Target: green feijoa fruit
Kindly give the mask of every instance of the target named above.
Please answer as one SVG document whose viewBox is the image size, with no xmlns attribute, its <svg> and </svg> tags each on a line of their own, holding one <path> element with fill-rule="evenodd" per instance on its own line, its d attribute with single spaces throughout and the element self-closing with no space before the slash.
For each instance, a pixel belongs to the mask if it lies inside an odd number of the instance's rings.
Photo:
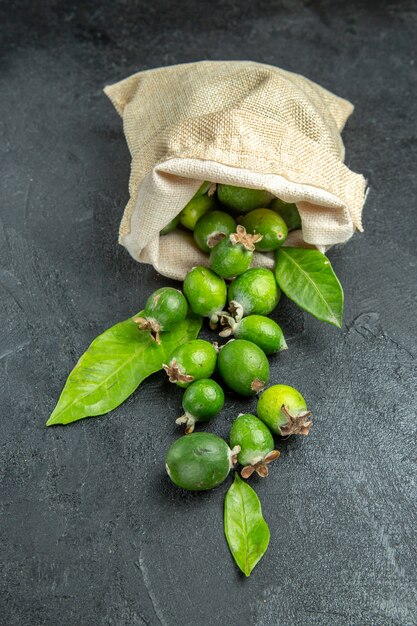
<svg viewBox="0 0 417 626">
<path fill-rule="evenodd" d="M 195 491 L 211 489 L 219 485 L 225 480 L 236 461 L 237 450 L 231 450 L 225 441 L 216 435 L 207 433 L 192 433 L 176 440 L 170 447 L 166 456 L 166 470 L 172 482 L 177 486 L 187 490 Z"/>
<path fill-rule="evenodd" d="M 269 474 L 267 465 L 272 461 L 280 456 L 280 452 L 274 449 L 274 441 L 271 433 L 264 423 L 255 416 L 251 414 L 240 414 L 233 423 L 230 433 L 230 447 L 239 446 L 240 450 L 237 456 L 238 463 L 244 467 L 241 472 L 242 478 L 248 478 L 254 471 L 261 477 L 265 477 Z"/>
<path fill-rule="evenodd" d="M 272 210 L 265 208 L 260 208 L 252 211 L 241 218 L 240 223 L 246 228 L 247 232 L 261 234 L 263 238 L 255 244 L 256 250 L 262 252 L 274 251 L 283 244 L 287 237 L 288 231 L 286 224 L 282 217 Z"/>
<path fill-rule="evenodd" d="M 228 289 L 229 311 L 237 320 L 248 314 L 268 315 L 277 305 L 281 296 L 280 288 L 277 285 L 273 272 L 264 268 L 254 268 L 248 270 L 238 277 L 229 285 Z"/>
<path fill-rule="evenodd" d="M 204 181 L 199 188 L 193 197 L 194 198 L 199 197 L 206 194 L 210 196 L 211 196 L 215 193 L 217 185 L 216 184 L 209 181 Z"/>
<path fill-rule="evenodd" d="M 195 226 L 193 236 L 195 242 L 199 249 L 208 254 L 215 245 L 220 241 L 231 234 L 236 231 L 236 220 L 230 215 L 222 211 L 214 210 L 207 213 L 199 219 Z"/>
<path fill-rule="evenodd" d="M 174 230 L 177 226 L 179 222 L 180 218 L 179 214 L 171 220 L 160 232 L 160 235 L 163 236 L 168 234 Z"/>
<path fill-rule="evenodd" d="M 243 273 L 249 268 L 253 257 L 253 252 L 246 249 L 239 245 L 239 246 L 232 244 L 228 239 L 224 239 L 213 248 L 210 254 L 210 266 L 218 275 L 226 279 L 230 279 Z"/>
<path fill-rule="evenodd" d="M 222 388 L 212 379 L 202 379 L 194 382 L 188 387 L 184 393 L 182 404 L 184 414 L 176 420 L 177 425 L 186 424 L 185 433 L 188 434 L 192 433 L 196 422 L 208 422 L 222 410 L 224 403 L 224 393 Z"/>
<path fill-rule="evenodd" d="M 278 213 L 282 217 L 285 222 L 287 226 L 288 231 L 296 230 L 301 228 L 301 220 L 299 212 L 296 204 L 284 202 L 282 199 L 277 198 L 272 201 L 269 207 L 272 210 Z"/>
<path fill-rule="evenodd" d="M 141 330 L 148 330 L 153 338 L 159 344 L 159 333 L 170 330 L 186 318 L 188 307 L 187 301 L 181 291 L 170 287 L 163 287 L 154 292 L 148 299 L 142 316 L 134 318 L 134 321 Z"/>
<path fill-rule="evenodd" d="M 167 374 L 170 382 L 175 383 L 179 386 L 184 388 L 189 386 L 193 381 L 210 377 L 215 369 L 217 357 L 216 351 L 212 344 L 205 340 L 197 339 L 186 342 L 174 350 L 171 354 L 167 364 L 163 364 L 163 368 Z"/>
<path fill-rule="evenodd" d="M 297 390 L 290 386 L 280 385 L 274 385 L 265 390 L 260 397 L 257 406 L 257 412 L 259 417 L 273 433 L 284 436 L 295 434 L 308 435 L 312 425 L 311 414 L 303 397 Z"/>
<path fill-rule="evenodd" d="M 236 322 L 233 318 L 223 315 L 221 320 L 229 326 L 219 333 L 221 336 L 226 337 L 233 334 L 236 339 L 244 339 L 253 342 L 258 346 L 268 355 L 287 349 L 287 345 L 281 328 L 275 321 L 265 316 L 257 315 L 250 315 Z"/>
<path fill-rule="evenodd" d="M 207 212 L 216 208 L 217 206 L 216 198 L 213 196 L 205 195 L 201 195 L 190 200 L 189 202 L 180 213 L 180 223 L 186 228 L 193 231 L 198 220 Z"/>
<path fill-rule="evenodd" d="M 210 325 L 215 328 L 219 316 L 225 307 L 227 296 L 227 288 L 224 279 L 219 276 L 211 270 L 202 266 L 196 266 L 186 275 L 183 286 L 184 292 L 187 299 L 193 312 L 199 315 L 210 318 Z"/>
<path fill-rule="evenodd" d="M 222 378 L 229 388 L 238 393 L 244 396 L 256 395 L 262 391 L 267 383 L 269 378 L 269 365 L 268 360 L 264 352 L 258 346 L 251 342 L 246 340 L 237 339 L 230 341 L 221 348 L 218 357 L 218 369 Z"/>
<path fill-rule="evenodd" d="M 274 196 L 270 192 L 263 190 L 246 188 L 223 184 L 219 184 L 217 187 L 217 194 L 221 204 L 238 213 L 246 213 L 260 207 L 268 206 Z"/>
<path fill-rule="evenodd" d="M 261 236 L 247 233 L 245 228 L 239 224 L 234 233 L 230 234 L 229 237 L 222 240 L 211 250 L 210 257 L 210 264 L 212 269 L 220 276 L 224 278 L 229 279 L 244 273 L 250 266 L 252 260 L 256 242 L 260 240 Z"/>
</svg>

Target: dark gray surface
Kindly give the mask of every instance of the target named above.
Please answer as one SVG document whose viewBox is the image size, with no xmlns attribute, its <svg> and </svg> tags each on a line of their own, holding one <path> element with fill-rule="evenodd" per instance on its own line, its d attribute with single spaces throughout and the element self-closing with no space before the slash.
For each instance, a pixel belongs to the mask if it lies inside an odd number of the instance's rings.
<svg viewBox="0 0 417 626">
<path fill-rule="evenodd" d="M 251 2 L 244 11 L 239 2 L 117 2 L 103 6 L 84 2 L 66 7 L 63 2 L 2 3 L 0 8 L 1 40 L 0 142 L 1 184 L 0 260 L 1 474 L 1 625 L 8 626 L 176 625 L 285 626 L 415 625 L 415 485 L 413 481 L 415 450 L 416 205 L 416 85 L 415 40 L 417 9 L 416 2 L 350 2 L 348 8 L 338 9 L 334 2 Z M 163 455 L 176 433 L 172 420 L 179 415 L 181 394 L 158 375 L 149 378 L 135 395 L 110 415 L 48 430 L 43 426 L 76 359 L 100 331 L 137 311 L 150 291 L 167 283 L 149 267 L 137 265 L 117 243 L 117 228 L 127 196 L 129 160 L 120 120 L 102 92 L 102 86 L 140 69 L 207 58 L 254 59 L 301 73 L 354 102 L 357 108 L 344 133 L 349 166 L 369 178 L 371 190 L 364 214 L 366 232 L 330 254 L 346 293 L 345 323 L 342 332 L 305 316 L 284 302 L 275 315 L 287 332 L 290 350 L 273 360 L 272 379 L 299 387 L 316 415 L 311 437 L 281 443 L 282 455 L 266 481 L 254 480 L 271 532 L 270 550 L 248 581 L 236 571 L 222 534 L 222 503 L 227 484 L 204 495 L 185 495 L 171 487 L 163 473 Z M 236 413 L 255 404 L 230 398 L 223 413 L 209 429 L 225 436 Z"/>
</svg>

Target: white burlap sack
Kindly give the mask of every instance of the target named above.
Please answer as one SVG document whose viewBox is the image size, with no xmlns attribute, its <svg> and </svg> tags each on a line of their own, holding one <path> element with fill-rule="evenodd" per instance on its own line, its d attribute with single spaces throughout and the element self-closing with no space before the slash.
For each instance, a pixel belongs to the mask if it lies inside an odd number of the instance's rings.
<svg viewBox="0 0 417 626">
<path fill-rule="evenodd" d="M 142 71 L 104 90 L 123 119 L 124 130 L 132 158 L 129 188 L 130 196 L 120 227 L 120 241 L 137 261 L 152 264 L 161 274 L 181 280 L 189 269 L 196 264 L 208 264 L 208 257 L 197 249 L 190 235 L 179 230 L 160 238 L 159 231 L 174 218 L 192 197 L 204 180 L 267 190 L 285 201 L 297 203 L 302 221 L 302 231 L 291 232 L 286 245 L 310 244 L 322 249 L 349 239 L 356 229 L 362 230 L 361 217 L 366 185 L 365 178 L 344 166 L 344 147 L 340 133 L 353 110 L 352 104 L 336 96 L 304 77 L 270 66 L 247 61 L 206 61 Z M 257 254 L 254 265 L 273 266 L 272 255 Z"/>
</svg>

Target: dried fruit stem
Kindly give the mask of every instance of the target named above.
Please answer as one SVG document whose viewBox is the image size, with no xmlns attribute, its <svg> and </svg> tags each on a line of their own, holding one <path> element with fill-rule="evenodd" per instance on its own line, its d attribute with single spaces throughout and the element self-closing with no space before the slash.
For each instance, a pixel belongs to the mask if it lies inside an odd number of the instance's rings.
<svg viewBox="0 0 417 626">
<path fill-rule="evenodd" d="M 228 337 L 232 335 L 233 334 L 237 324 L 234 319 L 234 318 L 227 314 L 227 312 L 222 312 L 221 316 L 220 317 L 220 323 L 222 326 L 226 326 L 219 334 L 219 336 L 224 337 Z"/>
<path fill-rule="evenodd" d="M 229 460 L 230 468 L 233 468 L 237 463 L 237 456 L 241 450 L 241 448 L 239 445 L 235 445 L 229 452 Z"/>
<path fill-rule="evenodd" d="M 165 364 L 161 365 L 169 377 L 169 381 L 174 383 L 177 382 L 181 382 L 185 383 L 192 382 L 195 376 L 187 375 L 183 367 L 179 365 L 174 358 L 169 365 Z"/>
<path fill-rule="evenodd" d="M 243 306 L 238 302 L 234 300 L 231 300 L 229 304 L 229 310 L 232 316 L 236 322 L 240 321 L 243 318 L 244 312 Z"/>
<path fill-rule="evenodd" d="M 212 330 L 216 330 L 219 320 L 220 316 L 224 315 L 223 314 L 223 311 L 217 311 L 219 312 L 212 313 L 210 316 L 210 320 L 209 325 Z"/>
<path fill-rule="evenodd" d="M 185 424 L 186 426 L 185 430 L 185 434 L 189 434 L 193 432 L 194 430 L 195 425 L 196 421 L 195 417 L 190 414 L 186 412 L 183 415 L 176 419 L 176 424 L 180 425 Z"/>
<path fill-rule="evenodd" d="M 310 430 L 312 426 L 312 421 L 313 420 L 309 419 L 312 415 L 311 411 L 302 411 L 295 415 L 292 415 L 287 407 L 284 404 L 281 408 L 282 413 L 287 417 L 288 421 L 286 424 L 280 427 L 280 431 L 282 436 L 288 436 L 293 434 L 308 435 Z"/>
<path fill-rule="evenodd" d="M 241 477 L 247 479 L 255 472 L 262 478 L 268 476 L 269 470 L 267 466 L 269 463 L 276 459 L 280 456 L 280 452 L 277 450 L 272 450 L 262 459 L 249 465 L 245 466 L 241 471 Z"/>
<path fill-rule="evenodd" d="M 232 244 L 241 244 L 246 250 L 251 251 L 255 251 L 255 244 L 263 239 L 263 236 L 259 234 L 252 234 L 247 232 L 244 226 L 238 225 L 235 233 L 230 234 L 229 238 Z"/>
<path fill-rule="evenodd" d="M 207 238 L 207 246 L 211 249 L 215 247 L 218 243 L 226 237 L 226 234 L 222 232 L 215 232 Z"/>
<path fill-rule="evenodd" d="M 252 381 L 251 386 L 251 390 L 257 394 L 261 392 L 265 387 L 265 382 L 258 378 L 256 378 Z"/>
<path fill-rule="evenodd" d="M 149 331 L 151 337 L 159 346 L 160 342 L 160 336 L 161 328 L 159 323 L 155 319 L 151 318 L 136 317 L 132 320 L 138 325 L 139 330 Z"/>
</svg>

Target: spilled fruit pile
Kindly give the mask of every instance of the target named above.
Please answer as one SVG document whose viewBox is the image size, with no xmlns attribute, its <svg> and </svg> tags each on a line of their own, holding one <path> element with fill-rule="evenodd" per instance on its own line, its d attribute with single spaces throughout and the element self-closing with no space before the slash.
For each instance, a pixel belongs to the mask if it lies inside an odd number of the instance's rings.
<svg viewBox="0 0 417 626">
<path fill-rule="evenodd" d="M 267 550 L 269 533 L 256 492 L 245 482 L 253 473 L 265 478 L 269 472 L 269 464 L 281 455 L 275 447 L 274 436 L 308 435 L 312 425 L 311 414 L 303 397 L 296 389 L 284 384 L 268 385 L 270 376 L 268 356 L 288 348 L 282 329 L 269 315 L 278 306 L 282 291 L 299 306 L 319 319 L 340 327 L 343 307 L 343 291 L 327 257 L 317 250 L 283 247 L 289 230 L 301 227 L 297 206 L 287 204 L 265 191 L 213 184 L 206 181 L 178 216 L 160 232 L 162 236 L 176 228 L 183 227 L 193 231 L 196 245 L 206 254 L 209 267 L 195 266 L 185 277 L 182 291 L 169 287 L 160 288 L 148 297 L 144 309 L 137 315 L 111 328 L 95 339 L 72 371 L 47 425 L 66 424 L 88 416 L 101 415 L 115 408 L 133 393 L 143 379 L 162 368 L 171 382 L 183 389 L 182 404 L 183 414 L 175 421 L 186 432 L 172 443 L 165 457 L 166 472 L 176 486 L 190 491 L 208 490 L 220 485 L 237 465 L 241 467 L 226 495 L 224 517 L 226 539 L 237 565 L 248 576 Z M 221 412 L 225 403 L 224 388 L 245 397 L 258 396 L 256 415 L 248 413 L 238 415 L 232 425 L 228 441 L 204 431 L 204 425 Z M 275 270 L 251 268 L 254 250 L 275 254 Z M 209 327 L 217 333 L 214 343 L 198 338 L 203 318 L 207 318 Z"/>
</svg>

